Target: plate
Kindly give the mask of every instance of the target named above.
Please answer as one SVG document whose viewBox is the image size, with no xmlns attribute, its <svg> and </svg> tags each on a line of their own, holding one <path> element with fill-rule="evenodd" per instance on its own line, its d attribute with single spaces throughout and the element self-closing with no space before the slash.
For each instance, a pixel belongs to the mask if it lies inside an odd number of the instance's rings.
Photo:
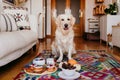
<svg viewBox="0 0 120 80">
<path fill-rule="evenodd" d="M 57 67 L 55 67 L 54 71 L 51 72 L 47 71 L 47 70 L 41 73 L 34 73 L 34 71 L 32 72 L 28 72 L 25 68 L 24 71 L 26 73 L 32 75 L 44 75 L 53 73 L 57 71 Z"/>
<path fill-rule="evenodd" d="M 72 80 L 76 79 L 80 77 L 80 73 L 76 72 L 75 73 L 73 76 L 68 76 L 64 75 L 64 73 L 62 71 L 58 73 L 58 76 L 63 79 L 68 80 Z"/>
</svg>

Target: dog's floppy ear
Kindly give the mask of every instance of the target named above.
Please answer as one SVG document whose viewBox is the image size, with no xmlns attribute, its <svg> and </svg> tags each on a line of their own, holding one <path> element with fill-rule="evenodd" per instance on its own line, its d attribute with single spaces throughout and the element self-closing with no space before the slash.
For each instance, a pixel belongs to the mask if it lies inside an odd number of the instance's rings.
<svg viewBox="0 0 120 80">
<path fill-rule="evenodd" d="M 75 17 L 74 18 L 71 14 L 71 21 L 72 27 L 74 25 L 76 20 Z"/>
</svg>

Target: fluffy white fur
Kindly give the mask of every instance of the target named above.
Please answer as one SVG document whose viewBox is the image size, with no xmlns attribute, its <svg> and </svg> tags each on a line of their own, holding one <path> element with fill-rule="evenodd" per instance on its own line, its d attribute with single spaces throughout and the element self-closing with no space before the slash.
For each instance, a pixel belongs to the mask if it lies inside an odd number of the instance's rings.
<svg viewBox="0 0 120 80">
<path fill-rule="evenodd" d="M 71 15 L 62 14 L 60 15 L 56 18 L 56 26 L 57 24 L 55 35 L 55 41 L 53 41 L 52 46 L 52 53 L 57 56 L 59 56 L 58 60 L 57 61 L 57 62 L 61 62 L 63 59 L 63 53 L 67 52 L 68 54 L 67 55 L 68 59 L 71 59 L 72 53 L 76 53 L 75 48 L 74 39 L 74 35 L 73 26 L 75 22 L 75 18 Z"/>
</svg>

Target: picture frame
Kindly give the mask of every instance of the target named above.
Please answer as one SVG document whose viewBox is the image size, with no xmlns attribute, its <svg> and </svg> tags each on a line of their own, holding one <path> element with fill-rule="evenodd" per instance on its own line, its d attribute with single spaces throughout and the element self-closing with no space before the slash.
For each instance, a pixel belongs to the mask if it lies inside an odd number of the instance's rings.
<svg viewBox="0 0 120 80">
<path fill-rule="evenodd" d="M 3 0 L 3 2 L 9 4 L 13 6 L 19 6 L 19 5 L 24 3 L 28 1 L 26 0 Z"/>
</svg>

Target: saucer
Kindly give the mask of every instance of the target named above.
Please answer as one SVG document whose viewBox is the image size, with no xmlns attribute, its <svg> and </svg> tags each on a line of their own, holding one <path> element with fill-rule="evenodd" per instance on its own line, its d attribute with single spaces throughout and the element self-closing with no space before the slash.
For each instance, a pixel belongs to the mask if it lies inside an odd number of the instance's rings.
<svg viewBox="0 0 120 80">
<path fill-rule="evenodd" d="M 58 73 L 58 76 L 63 79 L 68 80 L 72 80 L 76 79 L 80 77 L 80 73 L 76 72 L 75 73 L 73 76 L 66 76 L 62 71 Z"/>
</svg>

